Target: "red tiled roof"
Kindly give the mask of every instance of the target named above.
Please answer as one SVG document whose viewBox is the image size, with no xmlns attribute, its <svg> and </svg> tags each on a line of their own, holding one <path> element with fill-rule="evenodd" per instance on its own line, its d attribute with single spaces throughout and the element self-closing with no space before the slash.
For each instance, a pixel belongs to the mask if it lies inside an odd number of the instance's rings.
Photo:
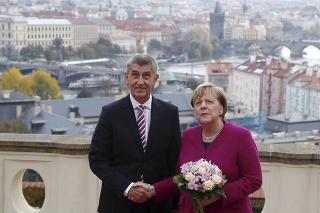
<svg viewBox="0 0 320 213">
<path fill-rule="evenodd" d="M 314 89 L 320 91 L 320 78 L 317 76 L 319 71 L 317 71 L 313 70 L 312 75 L 308 75 L 306 71 L 302 73 L 288 83 L 293 86 L 294 82 L 298 81 L 302 82 L 306 82 L 306 83 L 303 87 L 303 88 L 310 89 Z"/>
<path fill-rule="evenodd" d="M 104 39 L 112 41 L 117 40 L 136 40 L 135 38 L 129 35 L 125 34 L 112 34 L 110 35 L 103 36 L 103 38 L 106 38 Z"/>
<path fill-rule="evenodd" d="M 227 75 L 225 74 L 231 75 L 232 73 L 232 63 L 230 62 L 208 62 L 207 65 L 207 72 L 208 76 L 221 75 Z M 211 71 L 214 70 L 219 70 L 220 72 L 215 73 Z"/>
</svg>

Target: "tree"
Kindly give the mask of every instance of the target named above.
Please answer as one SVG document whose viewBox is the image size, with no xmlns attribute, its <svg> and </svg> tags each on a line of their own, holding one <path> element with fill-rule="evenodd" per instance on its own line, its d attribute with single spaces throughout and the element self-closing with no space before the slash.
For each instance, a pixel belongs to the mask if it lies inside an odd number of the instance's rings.
<svg viewBox="0 0 320 213">
<path fill-rule="evenodd" d="M 196 79 L 192 78 L 191 77 L 188 81 L 187 85 L 189 85 L 187 86 L 193 90 L 195 90 L 199 84 L 199 83 Z"/>
<path fill-rule="evenodd" d="M 220 41 L 217 36 L 211 35 L 210 40 L 211 43 L 213 47 L 213 52 L 219 54 L 222 50 L 222 49 Z"/>
<path fill-rule="evenodd" d="M 151 39 L 148 43 L 147 52 L 151 52 L 160 50 L 162 46 L 161 42 L 159 40 L 155 39 Z"/>
<path fill-rule="evenodd" d="M 39 57 L 44 54 L 44 50 L 42 46 L 40 45 L 35 45 L 37 46 L 31 45 L 27 45 L 29 46 L 23 47 L 20 51 L 20 56 L 22 56 L 24 60 L 25 59 L 31 59 Z"/>
<path fill-rule="evenodd" d="M 34 95 L 39 95 L 42 100 L 55 99 L 60 99 L 61 95 L 59 94 L 60 88 L 55 78 L 51 77 L 51 74 L 46 72 L 42 70 L 37 70 L 32 72 L 32 76 L 34 81 L 34 83 L 31 88 L 33 92 Z"/>
<path fill-rule="evenodd" d="M 25 123 L 20 120 L 16 119 L 10 122 L 10 121 L 5 118 L 0 122 L 0 132 L 3 133 L 22 133 L 20 134 L 27 133 L 32 133 L 32 131 L 28 129 L 27 125 Z"/>
<path fill-rule="evenodd" d="M 15 68 L 11 68 L 8 72 L 4 72 L 1 78 L 2 85 L 0 87 L 1 90 L 12 90 L 17 88 L 19 92 L 29 96 L 36 95 L 40 96 L 42 100 L 53 99 L 59 99 L 64 98 L 60 94 L 60 88 L 55 78 L 51 77 L 51 74 L 45 71 L 41 70 L 32 71 L 32 75 L 26 76 L 21 76 L 21 72 Z"/>
<path fill-rule="evenodd" d="M 10 68 L 9 72 L 7 72 L 7 71 L 2 74 L 1 79 L 2 84 L 0 85 L 0 89 L 3 90 L 11 90 L 15 89 L 18 85 L 21 78 L 21 73 L 17 68 L 14 67 Z"/>
<path fill-rule="evenodd" d="M 77 53 L 80 58 L 83 59 L 91 59 L 96 58 L 96 56 L 94 50 L 94 49 L 87 45 L 85 45 L 81 46 L 78 50 L 78 53 Z"/>
<path fill-rule="evenodd" d="M 203 27 L 197 26 L 196 26 L 193 31 L 193 38 L 188 44 L 186 50 L 190 59 L 202 60 L 206 59 L 210 59 L 212 56 L 214 48 L 212 44 L 209 39 L 209 33 Z"/>
<path fill-rule="evenodd" d="M 77 98 L 87 98 L 92 97 L 91 91 L 90 93 L 86 88 L 82 88 L 84 89 L 81 89 L 79 93 L 77 94 Z"/>
<path fill-rule="evenodd" d="M 214 49 L 212 44 L 208 41 L 205 41 L 202 46 L 201 51 L 202 60 L 203 59 L 211 59 L 212 54 Z"/>
<path fill-rule="evenodd" d="M 18 85 L 18 91 L 19 91 L 28 96 L 32 96 L 33 94 L 32 86 L 34 85 L 34 80 L 32 76 L 25 76 L 27 77 L 22 77 L 20 80 L 20 81 Z"/>
<path fill-rule="evenodd" d="M 112 46 L 112 43 L 108 40 L 101 38 L 99 38 L 98 43 L 99 44 L 101 44 L 107 47 L 110 46 Z"/>
<path fill-rule="evenodd" d="M 114 54 L 121 54 L 123 52 L 121 48 L 118 44 L 114 44 L 113 46 Z"/>
<path fill-rule="evenodd" d="M 61 48 L 63 43 L 63 39 L 61 38 L 56 38 L 53 40 L 53 44 L 56 50 L 59 51 Z"/>
<path fill-rule="evenodd" d="M 137 49 L 137 53 L 142 54 L 144 53 L 144 50 L 142 46 L 140 44 Z"/>
<path fill-rule="evenodd" d="M 58 58 L 57 55 L 56 51 L 49 48 L 47 49 L 46 49 L 44 53 L 44 57 L 45 57 L 47 61 L 53 61 L 57 59 Z"/>
</svg>

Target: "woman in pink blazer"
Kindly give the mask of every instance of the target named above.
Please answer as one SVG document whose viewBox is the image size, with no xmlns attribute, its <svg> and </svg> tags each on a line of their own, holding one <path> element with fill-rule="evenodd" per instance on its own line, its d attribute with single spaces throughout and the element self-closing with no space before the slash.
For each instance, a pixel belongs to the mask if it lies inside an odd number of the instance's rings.
<svg viewBox="0 0 320 213">
<path fill-rule="evenodd" d="M 226 177 L 227 181 L 223 187 L 226 197 L 214 196 L 210 202 L 203 202 L 206 213 L 250 213 L 252 210 L 249 195 L 259 189 L 262 184 L 262 173 L 257 149 L 250 132 L 246 129 L 224 121 L 224 117 L 227 110 L 227 99 L 224 91 L 220 88 L 209 83 L 198 85 L 191 100 L 191 104 L 194 109 L 194 113 L 200 125 L 185 130 L 183 134 L 181 151 L 177 168 L 177 174 L 180 174 L 180 166 L 185 163 L 191 161 L 196 161 L 203 158 L 217 165 Z M 173 182 L 172 177 L 154 184 L 149 188 L 153 189 L 154 199 L 157 202 L 179 193 L 177 186 Z M 179 213 L 194 213 L 192 204 L 190 200 L 190 195 L 186 193 L 181 193 L 179 204 Z"/>
</svg>

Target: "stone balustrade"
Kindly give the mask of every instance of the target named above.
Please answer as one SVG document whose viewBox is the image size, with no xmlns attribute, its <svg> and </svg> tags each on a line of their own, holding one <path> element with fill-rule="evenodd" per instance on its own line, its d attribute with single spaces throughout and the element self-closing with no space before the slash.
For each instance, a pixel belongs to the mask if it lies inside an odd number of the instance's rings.
<svg viewBox="0 0 320 213">
<path fill-rule="evenodd" d="M 101 183 L 99 179 L 94 176 L 89 167 L 88 160 L 88 152 L 91 136 L 73 136 L 20 134 L 0 133 L 0 212 L 9 213 L 96 213 Z M 265 205 L 262 213 L 278 213 L 288 212 L 293 213 L 310 212 L 320 212 L 320 147 L 318 141 L 306 142 L 295 143 L 271 144 L 257 143 L 263 172 L 263 189 L 265 197 Z M 26 169 L 32 169 L 40 174 L 45 184 L 45 199 L 41 209 L 36 209 L 29 206 L 22 193 L 22 178 Z"/>
</svg>

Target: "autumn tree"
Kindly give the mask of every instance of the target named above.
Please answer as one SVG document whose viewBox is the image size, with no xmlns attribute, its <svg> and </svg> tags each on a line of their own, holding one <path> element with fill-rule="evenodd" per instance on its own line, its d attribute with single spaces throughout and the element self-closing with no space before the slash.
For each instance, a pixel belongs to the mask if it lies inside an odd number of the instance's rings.
<svg viewBox="0 0 320 213">
<path fill-rule="evenodd" d="M 32 76 L 34 83 L 31 87 L 32 90 L 34 95 L 40 96 L 41 100 L 55 99 L 59 99 L 62 98 L 59 92 L 60 88 L 55 78 L 51 77 L 50 73 L 48 73 L 42 70 L 35 70 L 37 71 L 33 71 Z"/>
<path fill-rule="evenodd" d="M 59 99 L 64 98 L 60 94 L 60 88 L 56 79 L 50 76 L 52 75 L 46 71 L 40 70 L 33 71 L 31 75 L 25 76 L 21 76 L 21 72 L 15 68 L 11 68 L 8 72 L 4 72 L 1 78 L 1 83 L 0 90 L 12 90 L 17 88 L 18 91 L 28 96 L 37 95 L 35 96 L 40 96 L 42 100 L 55 99 Z"/>
<path fill-rule="evenodd" d="M 32 86 L 34 85 L 34 80 L 32 76 L 25 76 L 27 77 L 22 77 L 19 83 L 18 87 L 18 91 L 19 91 L 28 96 L 32 96 L 33 94 Z"/>
<path fill-rule="evenodd" d="M 21 77 L 21 73 L 17 68 L 13 67 L 8 71 L 6 71 L 2 74 L 1 78 L 1 82 L 0 89 L 3 90 L 11 90 L 15 89 L 18 85 L 20 81 Z"/>
<path fill-rule="evenodd" d="M 209 59 L 212 57 L 213 52 L 214 48 L 209 38 L 209 33 L 205 28 L 198 26 L 196 26 L 193 30 L 193 37 L 188 44 L 186 50 L 190 59 L 200 60 Z"/>
</svg>

